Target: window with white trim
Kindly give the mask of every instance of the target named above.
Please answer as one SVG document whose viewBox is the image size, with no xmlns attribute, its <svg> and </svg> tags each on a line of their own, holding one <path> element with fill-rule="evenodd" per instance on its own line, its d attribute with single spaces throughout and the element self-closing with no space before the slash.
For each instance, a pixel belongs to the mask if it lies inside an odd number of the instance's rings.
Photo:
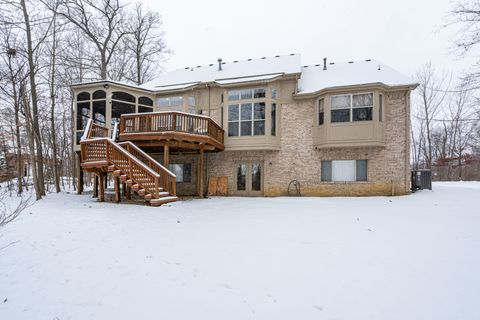
<svg viewBox="0 0 480 320">
<path fill-rule="evenodd" d="M 231 101 L 243 100 L 254 99 L 261 99 L 266 97 L 266 92 L 265 88 L 249 88 L 251 89 L 233 90 L 228 91 L 228 100 Z"/>
<path fill-rule="evenodd" d="M 367 160 L 322 160 L 321 163 L 321 181 L 334 181 L 338 182 L 359 181 L 367 181 Z"/>
<path fill-rule="evenodd" d="M 228 136 L 250 136 L 265 135 L 265 102 L 259 102 L 257 103 L 252 103 L 232 104 L 228 106 Z"/>
<path fill-rule="evenodd" d="M 373 108 L 373 93 L 363 93 L 361 94 L 353 94 L 335 95 L 331 97 L 331 123 L 346 122 L 367 121 L 372 120 Z"/>
</svg>

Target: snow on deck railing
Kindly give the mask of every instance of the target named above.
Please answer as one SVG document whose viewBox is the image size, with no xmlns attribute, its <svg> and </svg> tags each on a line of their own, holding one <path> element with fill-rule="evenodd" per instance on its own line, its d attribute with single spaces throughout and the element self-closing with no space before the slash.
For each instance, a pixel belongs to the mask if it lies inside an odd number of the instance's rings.
<svg viewBox="0 0 480 320">
<path fill-rule="evenodd" d="M 98 138 L 93 138 L 82 141 L 81 144 L 88 144 L 92 142 L 97 142 L 106 141 L 106 142 L 111 144 L 115 149 L 124 155 L 128 158 L 129 158 L 144 169 L 153 175 L 158 178 L 160 178 L 160 174 L 159 174 L 149 167 L 135 156 L 131 154 L 109 138 L 104 137 L 100 137 Z"/>
<path fill-rule="evenodd" d="M 150 112 L 138 113 L 134 113 L 122 114 L 121 117 L 137 116 L 146 115 L 166 114 L 168 113 L 172 114 L 172 113 L 176 114 L 180 114 L 195 117 L 209 119 L 213 121 L 213 119 L 209 116 L 196 114 L 180 111 L 175 111 L 171 110 L 173 111 L 162 111 Z"/>
<path fill-rule="evenodd" d="M 82 136 L 81 135 L 80 141 L 86 140 L 88 137 L 89 133 L 91 129 L 92 123 L 93 125 L 93 120 L 90 118 L 89 118 L 86 126 Z"/>
<path fill-rule="evenodd" d="M 112 135 L 111 138 L 114 142 L 115 141 L 117 140 L 118 132 L 118 128 L 119 122 L 117 121 L 114 122 L 114 127 L 112 131 Z"/>
<path fill-rule="evenodd" d="M 142 150 L 137 146 L 133 143 L 129 141 L 124 141 L 126 142 L 122 142 L 118 143 L 119 146 L 124 145 L 128 145 L 133 148 L 143 156 L 154 163 L 158 166 L 163 170 L 164 170 L 171 176 L 175 178 L 176 178 L 176 175 L 153 158 Z"/>
</svg>

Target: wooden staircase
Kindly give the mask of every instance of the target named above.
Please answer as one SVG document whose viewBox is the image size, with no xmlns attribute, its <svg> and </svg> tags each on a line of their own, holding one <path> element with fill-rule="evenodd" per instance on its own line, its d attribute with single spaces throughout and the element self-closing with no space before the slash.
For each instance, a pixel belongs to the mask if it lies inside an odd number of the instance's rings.
<svg viewBox="0 0 480 320">
<path fill-rule="evenodd" d="M 119 184 L 121 183 L 127 187 L 127 192 L 134 191 L 149 204 L 153 206 L 159 206 L 165 203 L 172 202 L 178 200 L 176 193 L 176 176 L 131 142 L 127 142 L 117 143 L 113 140 L 107 137 L 108 129 L 89 121 L 84 135 L 81 141 L 81 165 L 84 171 L 92 172 L 101 177 L 101 181 L 110 172 L 114 178 L 115 184 L 116 199 L 120 200 Z M 115 131 L 112 137 L 115 137 Z"/>
</svg>

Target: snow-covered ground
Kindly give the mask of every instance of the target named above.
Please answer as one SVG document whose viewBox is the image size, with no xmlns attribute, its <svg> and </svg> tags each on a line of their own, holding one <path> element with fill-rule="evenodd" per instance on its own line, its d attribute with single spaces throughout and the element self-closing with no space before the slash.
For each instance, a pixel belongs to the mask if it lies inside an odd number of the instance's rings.
<svg viewBox="0 0 480 320">
<path fill-rule="evenodd" d="M 51 195 L 26 210 L 18 220 L 0 229 L 0 300 L 0 319 L 210 319 L 436 319 L 480 319 L 480 183 L 436 183 L 433 190 L 402 197 L 342 198 L 219 198 L 178 202 L 169 206 L 153 207 L 95 202 L 90 196 L 69 194 Z"/>
</svg>

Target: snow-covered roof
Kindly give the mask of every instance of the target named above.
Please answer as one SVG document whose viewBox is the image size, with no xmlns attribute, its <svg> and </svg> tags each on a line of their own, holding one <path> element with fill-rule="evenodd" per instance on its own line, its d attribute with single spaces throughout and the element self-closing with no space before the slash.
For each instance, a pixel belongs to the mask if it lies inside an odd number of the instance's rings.
<svg viewBox="0 0 480 320">
<path fill-rule="evenodd" d="M 303 94 L 312 93 L 329 88 L 380 83 L 389 86 L 415 85 L 415 81 L 382 63 L 375 60 L 367 59 L 369 60 L 353 61 L 342 63 L 327 64 L 327 70 L 323 70 L 323 64 L 319 64 L 312 66 L 303 66 L 301 76 L 298 83 L 298 93 Z"/>
<path fill-rule="evenodd" d="M 178 69 L 164 74 L 155 79 L 140 86 L 140 87 L 148 90 L 161 91 L 167 90 L 180 89 L 199 83 L 208 83 L 215 82 L 220 84 L 237 83 L 249 81 L 267 80 L 285 74 L 295 74 L 301 72 L 300 54 L 285 55 L 272 57 L 263 57 L 259 59 L 250 59 L 241 61 L 225 62 L 222 63 L 222 70 L 218 70 L 218 63 L 212 64 L 205 66 L 187 67 L 183 69 Z"/>
<path fill-rule="evenodd" d="M 382 84 L 388 86 L 416 86 L 415 81 L 384 64 L 376 60 L 365 60 L 340 63 L 327 63 L 327 70 L 323 70 L 323 63 L 310 66 L 301 66 L 300 54 L 291 54 L 289 55 L 280 55 L 273 57 L 264 57 L 257 59 L 249 59 L 241 61 L 222 62 L 222 70 L 218 70 L 218 63 L 205 66 L 188 67 L 165 73 L 153 80 L 142 85 L 138 86 L 116 81 L 97 81 L 79 84 L 83 85 L 99 83 L 110 83 L 153 92 L 162 92 L 176 90 L 184 90 L 203 83 L 213 83 L 220 85 L 238 84 L 249 82 L 273 80 L 284 75 L 300 74 L 297 95 L 310 94 L 323 90 L 331 88 L 373 84 Z"/>
</svg>

